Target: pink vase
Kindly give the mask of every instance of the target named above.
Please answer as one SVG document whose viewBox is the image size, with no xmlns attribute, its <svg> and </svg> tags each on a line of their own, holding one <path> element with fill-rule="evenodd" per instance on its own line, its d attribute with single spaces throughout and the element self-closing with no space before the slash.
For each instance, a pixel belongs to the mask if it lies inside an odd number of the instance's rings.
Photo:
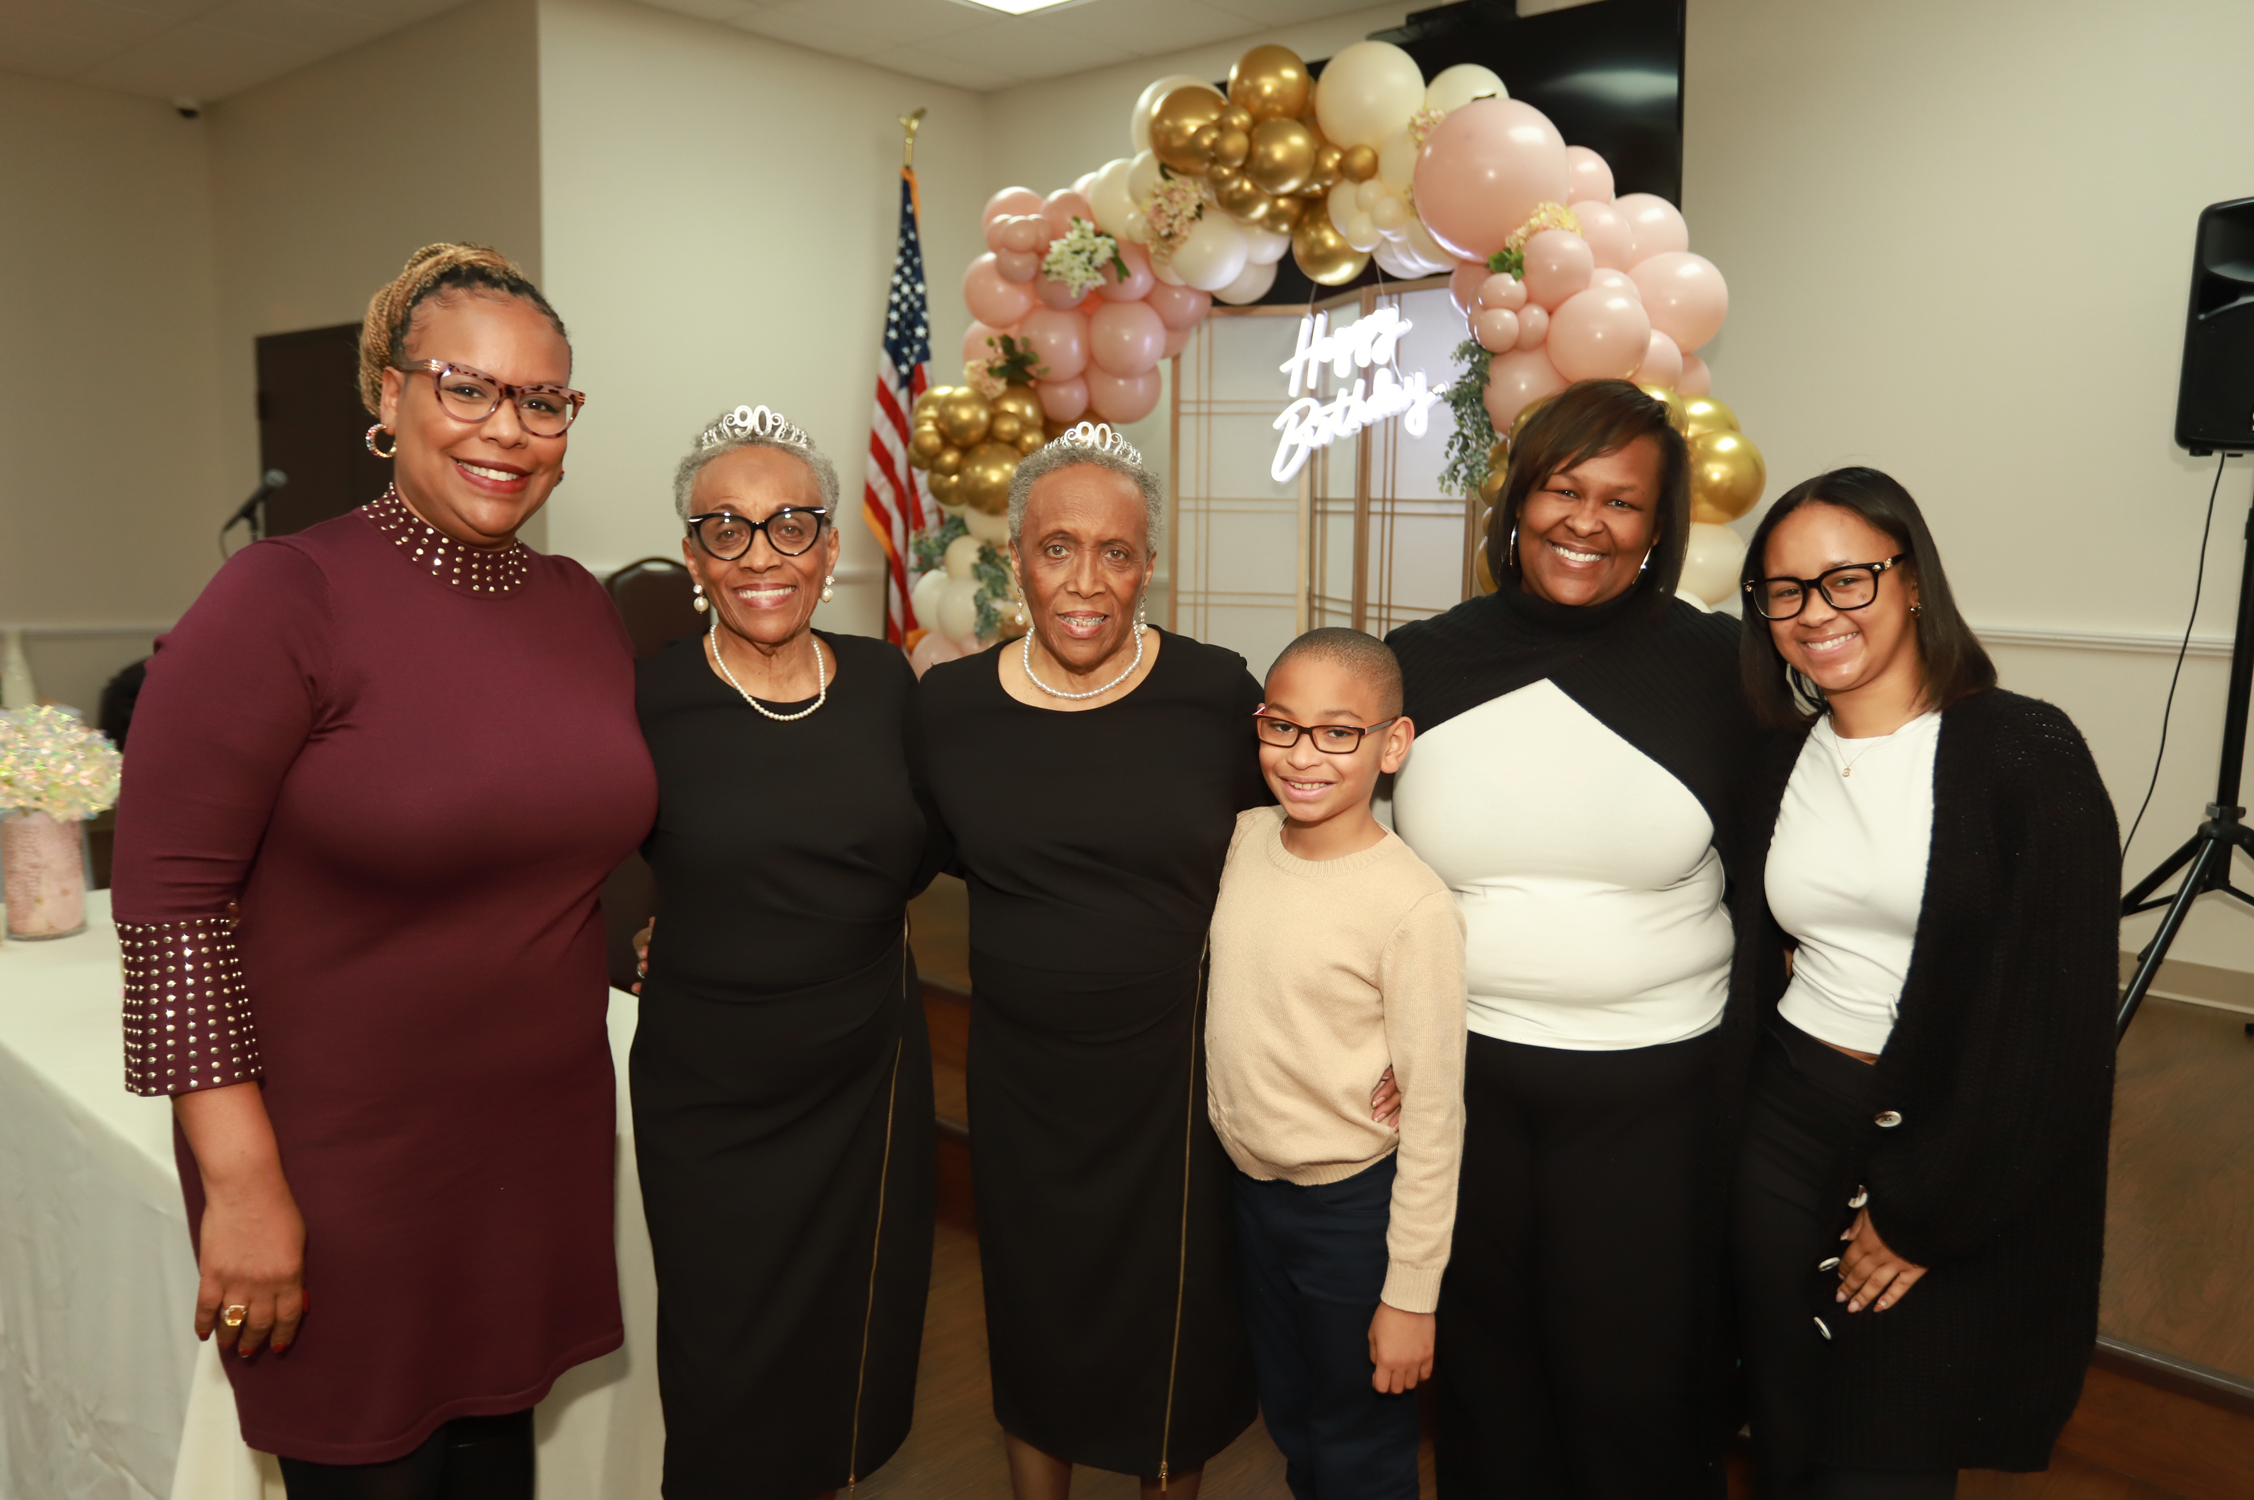
<svg viewBox="0 0 2254 1500">
<path fill-rule="evenodd" d="M 85 930 L 87 876 L 83 825 L 77 821 L 61 821 L 42 811 L 13 811 L 0 816 L 0 877 L 4 877 L 7 938 L 37 940 L 69 936 Z"/>
</svg>

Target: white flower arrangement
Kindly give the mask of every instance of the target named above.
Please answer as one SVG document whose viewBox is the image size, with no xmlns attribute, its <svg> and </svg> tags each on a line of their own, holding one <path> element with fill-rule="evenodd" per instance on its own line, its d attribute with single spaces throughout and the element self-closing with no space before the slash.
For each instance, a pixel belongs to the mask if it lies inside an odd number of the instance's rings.
<svg viewBox="0 0 2254 1500">
<path fill-rule="evenodd" d="M 1040 268 L 1044 276 L 1064 283 L 1075 296 L 1083 296 L 1103 284 L 1105 267 L 1115 265 L 1121 280 L 1130 280 L 1132 275 L 1119 251 L 1117 241 L 1086 221 L 1075 216 L 1067 233 L 1054 241 Z"/>
</svg>

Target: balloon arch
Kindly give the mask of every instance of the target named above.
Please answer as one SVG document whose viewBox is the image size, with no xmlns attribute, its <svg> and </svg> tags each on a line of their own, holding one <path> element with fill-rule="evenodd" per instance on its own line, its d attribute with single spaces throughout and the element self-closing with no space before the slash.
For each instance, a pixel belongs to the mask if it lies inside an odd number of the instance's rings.
<svg viewBox="0 0 2254 1500">
<path fill-rule="evenodd" d="M 912 605 L 923 630 L 912 646 L 919 668 L 1023 631 L 1004 552 L 1008 487 L 1018 460 L 1084 417 L 1125 425 L 1150 415 L 1163 392 L 1158 363 L 1179 353 L 1215 303 L 1248 305 L 1267 294 L 1285 253 L 1320 287 L 1355 281 L 1370 262 L 1401 280 L 1443 275 L 1469 327 L 1452 402 L 1457 422 L 1447 474 L 1483 507 L 1476 533 L 1485 535 L 1515 429 L 1531 410 L 1576 380 L 1629 377 L 1665 399 L 1693 448 L 1694 526 L 1685 589 L 1712 604 L 1730 593 L 1744 545 L 1726 523 L 1750 511 L 1767 481 L 1761 453 L 1711 391 L 1711 374 L 1698 354 L 1723 326 L 1729 295 L 1720 270 L 1689 248 L 1687 224 L 1675 206 L 1652 194 L 1615 194 L 1612 171 L 1595 151 L 1567 144 L 1551 121 L 1478 64 L 1450 67 L 1427 82 L 1406 50 L 1368 40 L 1341 50 L 1316 77 L 1288 47 L 1257 45 L 1232 66 L 1226 91 L 1186 74 L 1159 78 L 1142 91 L 1127 124 L 1132 151 L 1045 195 L 1021 186 L 995 192 L 983 210 L 986 250 L 964 272 L 963 297 L 974 320 L 963 342 L 964 383 L 931 388 L 914 408 L 910 462 L 923 473 L 939 517 L 917 540 Z"/>
</svg>

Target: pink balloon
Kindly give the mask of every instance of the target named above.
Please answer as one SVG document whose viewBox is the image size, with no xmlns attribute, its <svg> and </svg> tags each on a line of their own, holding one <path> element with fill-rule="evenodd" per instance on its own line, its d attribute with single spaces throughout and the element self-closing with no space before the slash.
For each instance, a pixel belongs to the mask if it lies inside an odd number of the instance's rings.
<svg viewBox="0 0 2254 1500">
<path fill-rule="evenodd" d="M 1087 320 L 1076 311 L 1044 308 L 1029 313 L 1020 327 L 1021 342 L 1030 345 L 1036 355 L 1037 371 L 1044 381 L 1068 379 L 1082 374 L 1088 363 L 1089 351 Z"/>
<path fill-rule="evenodd" d="M 1696 354 L 1683 354 L 1683 372 L 1675 387 L 1677 394 L 1686 397 L 1706 396 L 1711 394 L 1712 384 L 1711 370 Z"/>
<path fill-rule="evenodd" d="M 1530 303 L 1518 310 L 1520 331 L 1516 348 L 1520 351 L 1537 351 L 1546 339 L 1551 321 L 1549 312 L 1537 304 Z"/>
<path fill-rule="evenodd" d="M 1494 309 L 1516 311 L 1525 307 L 1529 299 L 1526 284 L 1515 277 L 1507 274 L 1491 274 L 1481 283 L 1476 296 L 1477 307 L 1483 310 Z"/>
<path fill-rule="evenodd" d="M 1506 432 L 1523 408 L 1533 401 L 1562 391 L 1568 384 L 1542 352 L 1521 350 L 1497 355 L 1490 363 L 1483 399 L 1492 423 L 1498 432 Z"/>
<path fill-rule="evenodd" d="M 1664 199 L 1650 194 L 1629 194 L 1615 200 L 1614 207 L 1629 223 L 1633 237 L 1630 265 L 1636 264 L 1654 255 L 1687 250 L 1688 241 L 1687 226 L 1678 210 Z"/>
<path fill-rule="evenodd" d="M 1086 412 L 1089 402 L 1089 389 L 1086 381 L 1077 375 L 1068 378 L 1038 380 L 1035 387 L 1046 415 L 1052 422 L 1075 422 Z"/>
<path fill-rule="evenodd" d="M 1041 196 L 1029 188 L 1014 186 L 997 191 L 987 202 L 982 215 L 982 222 L 989 222 L 1001 215 L 1040 214 L 1043 206 Z"/>
<path fill-rule="evenodd" d="M 1524 280 L 1527 296 L 1531 301 L 1554 312 L 1566 300 L 1588 287 L 1595 265 L 1591 248 L 1580 236 L 1563 229 L 1545 229 L 1531 236 L 1524 245 Z"/>
<path fill-rule="evenodd" d="M 1614 175 L 1599 153 L 1588 147 L 1572 145 L 1565 148 L 1571 176 L 1571 201 L 1586 200 L 1610 203 L 1615 195 Z"/>
<path fill-rule="evenodd" d="M 1022 253 L 1010 250 L 996 252 L 997 269 L 1004 280 L 1014 285 L 1030 284 L 1039 273 L 1042 257 L 1036 253 Z"/>
<path fill-rule="evenodd" d="M 1068 283 L 1042 274 L 1030 284 L 1029 289 L 1042 306 L 1054 310 L 1076 310 L 1084 299 L 1083 295 L 1072 291 Z"/>
<path fill-rule="evenodd" d="M 1000 357 L 999 339 L 1006 335 L 1015 336 L 1016 328 L 997 328 L 980 321 L 973 321 L 963 340 L 963 357 L 966 362 L 975 360 L 982 361 Z M 988 340 L 996 341 L 990 347 Z"/>
<path fill-rule="evenodd" d="M 1024 216 L 1011 216 L 994 222 L 998 227 L 989 226 L 990 244 L 993 238 L 999 237 L 1002 244 L 992 247 L 1023 253 L 1040 252 L 1051 239 L 1045 217 L 1037 213 Z"/>
<path fill-rule="evenodd" d="M 1582 237 L 1588 242 L 1598 267 L 1624 270 L 1632 264 L 1635 230 L 1611 202 L 1576 201 L 1571 207 L 1581 227 Z"/>
<path fill-rule="evenodd" d="M 1150 269 L 1147 252 L 1142 246 L 1123 240 L 1118 243 L 1118 252 L 1129 268 L 1130 276 L 1125 280 L 1121 280 L 1116 266 L 1106 265 L 1105 283 L 1097 288 L 1097 295 L 1109 302 L 1137 302 L 1145 298 L 1156 284 L 1155 276 Z"/>
<path fill-rule="evenodd" d="M 1637 298 L 1617 288 L 1590 288 L 1566 300 L 1554 312 L 1547 344 L 1548 357 L 1559 374 L 1572 381 L 1628 377 L 1639 367 L 1649 352 L 1651 322 Z"/>
<path fill-rule="evenodd" d="M 1686 354 L 1703 345 L 1720 330 L 1728 309 L 1727 286 L 1720 272 L 1711 262 L 1691 251 L 1674 251 L 1640 261 L 1631 273 L 1641 291 L 1653 327 L 1668 334 Z"/>
<path fill-rule="evenodd" d="M 1483 349 L 1498 353 L 1511 350 L 1515 345 L 1520 333 L 1519 313 L 1503 308 L 1480 309 L 1472 319 L 1473 334 Z"/>
<path fill-rule="evenodd" d="M 1170 330 L 1185 331 L 1192 329 L 1206 316 L 1212 305 L 1212 294 L 1185 286 L 1158 281 L 1147 295 L 1146 300 Z"/>
<path fill-rule="evenodd" d="M 1062 189 L 1049 195 L 1040 209 L 1047 221 L 1052 237 L 1061 237 L 1070 231 L 1072 219 L 1077 218 L 1093 224 L 1095 219 L 1094 213 L 1086 198 L 1078 192 L 1068 189 Z"/>
<path fill-rule="evenodd" d="M 1089 351 L 1096 366 L 1108 374 L 1124 377 L 1136 376 L 1152 369 L 1163 356 L 1167 330 L 1156 312 L 1144 302 L 1106 302 L 1089 321 Z"/>
<path fill-rule="evenodd" d="M 1478 311 L 1477 299 L 1480 288 L 1491 274 L 1484 263 L 1473 261 L 1457 262 L 1450 276 L 1449 288 L 1451 299 L 1459 313 L 1469 319 Z"/>
<path fill-rule="evenodd" d="M 1547 116 L 1523 101 L 1482 97 L 1455 109 L 1434 129 L 1419 152 L 1413 177 L 1416 208 L 1431 236 L 1459 259 L 1483 260 L 1503 248 L 1510 235 L 1544 202 L 1566 202 L 1571 174 L 1563 140 Z"/>
<path fill-rule="evenodd" d="M 1641 302 L 1641 291 L 1628 272 L 1600 266 L 1591 276 L 1590 288 L 1616 288 L 1624 291 Z"/>
<path fill-rule="evenodd" d="M 966 271 L 963 284 L 964 300 L 973 317 L 996 328 L 1017 325 L 1033 307 L 1033 295 L 1029 287 L 1012 284 L 1001 274 L 995 254 L 987 253 L 974 260 Z"/>
<path fill-rule="evenodd" d="M 1162 390 L 1162 378 L 1155 366 L 1133 375 L 1117 376 L 1092 366 L 1085 373 L 1090 408 L 1098 418 L 1116 424 L 1130 423 L 1148 416 L 1155 408 Z"/>
<path fill-rule="evenodd" d="M 1685 366 L 1685 358 L 1680 349 L 1667 334 L 1654 330 L 1650 335 L 1645 359 L 1631 378 L 1638 384 L 1655 385 L 1675 389 L 1682 378 Z"/>
<path fill-rule="evenodd" d="M 1195 331 L 1194 327 L 1181 329 L 1168 328 L 1167 332 L 1163 358 L 1170 359 L 1180 354 L 1193 336 Z"/>
<path fill-rule="evenodd" d="M 998 252 L 1008 248 L 1001 237 L 1010 222 L 1009 216 L 998 216 L 986 221 L 984 233 L 987 249 Z"/>
<path fill-rule="evenodd" d="M 959 644 L 947 638 L 937 628 L 928 628 L 909 655 L 910 664 L 918 679 L 935 664 L 958 659 L 965 654 Z"/>
</svg>

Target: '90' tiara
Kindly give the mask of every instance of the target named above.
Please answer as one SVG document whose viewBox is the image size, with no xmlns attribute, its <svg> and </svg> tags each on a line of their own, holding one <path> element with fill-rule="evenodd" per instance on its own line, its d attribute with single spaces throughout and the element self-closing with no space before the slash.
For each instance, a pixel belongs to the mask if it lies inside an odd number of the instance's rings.
<svg viewBox="0 0 2254 1500">
<path fill-rule="evenodd" d="M 755 437 L 803 449 L 813 446 L 806 434 L 781 414 L 763 406 L 740 405 L 705 430 L 699 438 L 699 449 L 709 449 L 726 443 Z"/>
<path fill-rule="evenodd" d="M 1128 463 L 1140 466 L 1142 462 L 1141 452 L 1107 423 L 1081 421 L 1052 441 L 1048 447 L 1070 447 L 1091 449 L 1124 459 Z"/>
</svg>

